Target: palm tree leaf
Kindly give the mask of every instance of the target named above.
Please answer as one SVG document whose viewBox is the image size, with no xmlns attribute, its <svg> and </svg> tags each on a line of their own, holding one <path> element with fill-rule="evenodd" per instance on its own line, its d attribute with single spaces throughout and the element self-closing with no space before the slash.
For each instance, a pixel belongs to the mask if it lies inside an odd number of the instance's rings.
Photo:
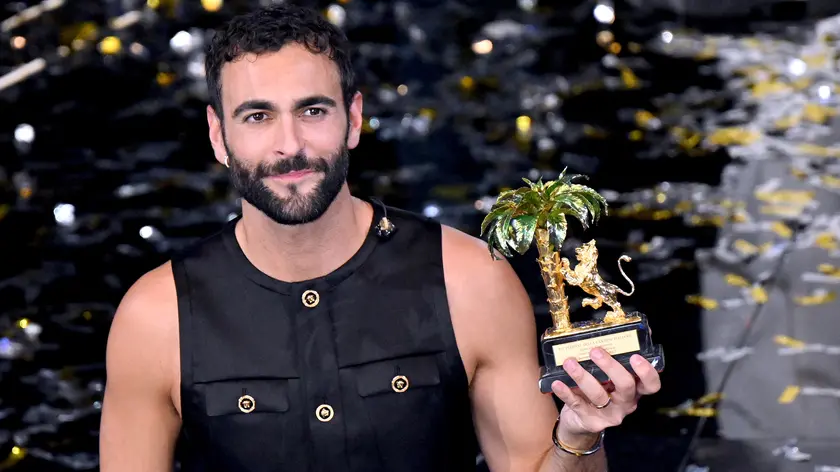
<svg viewBox="0 0 840 472">
<path fill-rule="evenodd" d="M 513 190 L 506 191 L 500 194 L 498 198 L 496 203 L 497 205 L 508 204 L 518 204 L 526 194 L 533 191 L 530 187 L 523 187 Z"/>
<path fill-rule="evenodd" d="M 499 260 L 499 258 L 496 254 L 497 251 L 507 257 L 512 257 L 513 255 L 509 249 L 506 242 L 499 239 L 500 233 L 499 229 L 501 221 L 499 220 L 495 220 L 492 226 L 487 230 L 489 230 L 487 239 L 489 251 L 493 260 Z"/>
<path fill-rule="evenodd" d="M 529 214 L 534 216 L 538 216 L 544 205 L 544 200 L 541 196 L 541 191 L 531 191 L 520 196 L 521 198 L 514 212 L 514 216 L 519 216 Z"/>
<path fill-rule="evenodd" d="M 522 255 L 526 252 L 532 244 L 537 225 L 538 216 L 536 215 L 527 214 L 516 217 L 511 221 L 513 232 L 513 237 L 510 241 L 513 243 L 512 248 Z"/>
<path fill-rule="evenodd" d="M 514 209 L 508 204 L 504 204 L 499 205 L 497 201 L 497 204 L 492 207 L 490 212 L 486 216 L 482 222 L 481 229 L 481 237 L 488 233 L 488 228 L 490 228 L 494 222 L 504 215 L 508 213 L 512 213 Z"/>
<path fill-rule="evenodd" d="M 599 194 L 594 190 L 586 186 L 574 184 L 571 187 L 569 192 L 587 201 L 587 205 L 596 223 L 600 217 L 602 212 L 602 207 L 605 214 L 607 212 L 608 204 L 604 197 Z"/>
<path fill-rule="evenodd" d="M 549 241 L 553 247 L 553 251 L 560 251 L 565 240 L 567 232 L 567 221 L 563 213 L 559 213 L 549 216 L 546 224 L 549 235 Z"/>
<path fill-rule="evenodd" d="M 507 257 L 512 257 L 513 255 L 509 249 L 513 247 L 511 242 L 512 230 L 511 226 L 512 214 L 506 214 L 499 219 L 494 232 L 496 241 L 498 245 L 498 250 Z"/>
<path fill-rule="evenodd" d="M 555 180 L 548 184 L 545 188 L 544 193 L 544 197 L 551 200 L 552 195 L 554 195 L 557 190 L 564 185 L 567 185 L 561 180 Z"/>
<path fill-rule="evenodd" d="M 552 212 L 558 211 L 563 214 L 573 216 L 580 221 L 585 230 L 588 227 L 591 214 L 589 208 L 589 202 L 581 197 L 571 193 L 564 193 L 559 195 L 554 201 L 555 201 Z M 565 209 L 567 211 L 560 211 L 561 209 Z"/>
<path fill-rule="evenodd" d="M 536 183 L 535 183 L 530 180 L 526 178 L 522 178 L 523 181 L 528 185 L 530 189 L 535 189 L 540 184 Z"/>
<path fill-rule="evenodd" d="M 565 175 L 562 181 L 564 184 L 571 185 L 573 184 L 573 182 L 579 179 L 587 179 L 588 177 L 584 175 L 580 174 L 572 174 L 568 175 Z"/>
</svg>

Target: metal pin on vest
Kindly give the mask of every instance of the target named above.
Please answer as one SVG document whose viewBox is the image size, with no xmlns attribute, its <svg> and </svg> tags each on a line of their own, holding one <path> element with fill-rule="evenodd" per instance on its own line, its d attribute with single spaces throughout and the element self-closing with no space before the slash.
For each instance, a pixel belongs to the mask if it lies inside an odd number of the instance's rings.
<svg viewBox="0 0 840 472">
<path fill-rule="evenodd" d="M 378 237 L 382 239 L 389 239 L 396 230 L 396 227 L 387 216 L 387 208 L 382 202 L 377 199 L 371 199 L 371 201 L 378 204 L 382 207 L 383 211 L 383 216 L 375 227 L 376 231 Z"/>
</svg>

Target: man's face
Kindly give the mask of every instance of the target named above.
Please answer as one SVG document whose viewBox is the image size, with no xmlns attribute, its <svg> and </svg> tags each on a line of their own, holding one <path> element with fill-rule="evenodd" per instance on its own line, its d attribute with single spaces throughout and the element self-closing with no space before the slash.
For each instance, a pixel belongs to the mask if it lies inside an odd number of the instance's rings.
<svg viewBox="0 0 840 472">
<path fill-rule="evenodd" d="M 301 46 L 289 44 L 277 52 L 260 55 L 248 55 L 223 67 L 221 72 L 223 121 L 208 107 L 211 141 L 218 160 L 223 161 L 228 155 L 232 182 L 244 200 L 278 223 L 286 225 L 304 224 L 318 219 L 327 209 L 345 185 L 349 164 L 349 149 L 357 147 L 361 125 L 361 97 L 357 94 L 351 105 L 349 115 L 345 110 L 338 68 L 326 55 L 313 55 Z"/>
</svg>

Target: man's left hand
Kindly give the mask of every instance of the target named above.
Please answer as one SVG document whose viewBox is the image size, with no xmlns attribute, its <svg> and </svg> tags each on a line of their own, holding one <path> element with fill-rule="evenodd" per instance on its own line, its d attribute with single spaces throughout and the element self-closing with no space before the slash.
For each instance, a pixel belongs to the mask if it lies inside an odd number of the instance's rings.
<svg viewBox="0 0 840 472">
<path fill-rule="evenodd" d="M 590 354 L 592 361 L 606 373 L 611 382 L 604 386 L 588 372 L 584 370 L 575 359 L 567 359 L 562 366 L 577 384 L 579 388 L 571 389 L 560 381 L 555 381 L 552 386 L 553 393 L 565 403 L 561 412 L 560 423 L 555 433 L 562 442 L 572 445 L 576 443 L 586 444 L 592 436 L 608 428 L 619 425 L 625 417 L 636 410 L 640 396 L 656 393 L 661 387 L 659 374 L 649 362 L 638 354 L 633 356 L 630 361 L 636 377 L 601 348 L 594 348 Z"/>
</svg>

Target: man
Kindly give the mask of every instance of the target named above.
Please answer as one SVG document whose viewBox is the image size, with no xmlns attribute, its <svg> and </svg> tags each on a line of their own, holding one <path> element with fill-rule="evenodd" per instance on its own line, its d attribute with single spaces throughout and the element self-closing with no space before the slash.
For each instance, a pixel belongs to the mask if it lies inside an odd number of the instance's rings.
<svg viewBox="0 0 840 472">
<path fill-rule="evenodd" d="M 475 467 L 475 436 L 491 471 L 605 471 L 601 434 L 633 411 L 640 396 L 659 390 L 659 375 L 638 355 L 633 364 L 638 379 L 598 348 L 591 355 L 610 376 L 615 389 L 610 393 L 572 359 L 564 364 L 581 388 L 573 390 L 557 382 L 553 392 L 566 403 L 559 416 L 551 396 L 539 393 L 534 316 L 528 297 L 509 264 L 491 260 L 482 241 L 426 219 L 352 197 L 347 186 L 348 150 L 357 146 L 362 125 L 362 96 L 357 93 L 344 35 L 312 11 L 285 5 L 273 6 L 232 20 L 214 39 L 207 55 L 207 79 L 212 101 L 207 110 L 210 138 L 217 160 L 229 168 L 232 182 L 243 198 L 241 217 L 185 254 L 143 276 L 128 290 L 115 316 L 107 347 L 107 381 L 101 425 L 101 467 L 104 472 L 170 471 L 178 432 L 184 435 L 183 471 L 463 471 Z M 380 232 L 386 213 L 396 232 Z"/>
</svg>

